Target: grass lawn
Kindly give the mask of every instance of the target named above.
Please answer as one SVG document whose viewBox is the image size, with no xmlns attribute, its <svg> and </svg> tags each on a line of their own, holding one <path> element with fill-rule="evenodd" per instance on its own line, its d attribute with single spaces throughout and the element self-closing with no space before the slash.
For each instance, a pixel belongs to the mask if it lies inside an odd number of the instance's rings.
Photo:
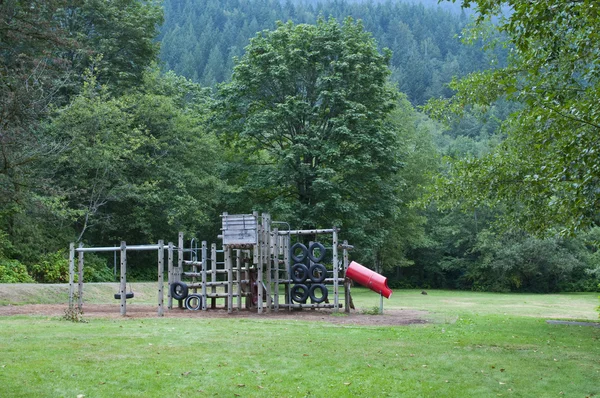
<svg viewBox="0 0 600 398">
<path fill-rule="evenodd" d="M 289 397 L 378 397 L 391 396 L 414 397 L 558 397 L 562 396 L 583 397 L 600 396 L 600 327 L 546 324 L 546 319 L 598 320 L 596 294 L 529 295 L 431 291 L 426 296 L 417 291 L 395 291 L 391 300 L 385 300 L 385 309 L 417 309 L 429 311 L 429 324 L 408 326 L 368 326 L 336 325 L 326 322 L 305 322 L 292 319 L 228 318 L 204 318 L 88 319 L 89 323 L 71 323 L 55 317 L 25 316 L 0 317 L 0 397 L 101 397 L 120 396 L 145 397 L 234 396 Z M 354 302 L 359 308 L 368 309 L 379 305 L 379 297 L 366 289 L 353 289 Z M 136 296 L 153 304 L 153 285 L 134 285 Z M 109 293 L 94 293 L 90 286 L 88 299 L 98 302 L 111 300 L 113 287 L 107 287 Z"/>
</svg>

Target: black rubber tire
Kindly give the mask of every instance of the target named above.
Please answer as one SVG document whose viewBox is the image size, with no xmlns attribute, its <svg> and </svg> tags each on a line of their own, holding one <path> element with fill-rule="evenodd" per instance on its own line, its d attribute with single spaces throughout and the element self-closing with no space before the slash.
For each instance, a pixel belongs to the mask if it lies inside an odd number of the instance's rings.
<svg viewBox="0 0 600 398">
<path fill-rule="evenodd" d="M 292 287 L 291 292 L 291 299 L 296 302 L 299 303 L 305 303 L 309 296 L 309 289 L 306 285 L 302 284 L 297 284 Z"/>
<path fill-rule="evenodd" d="M 321 283 L 326 279 L 327 275 L 327 271 L 325 267 L 321 264 L 314 264 L 309 268 L 308 275 L 312 282 L 317 283 Z"/>
<path fill-rule="evenodd" d="M 184 304 L 186 309 L 194 311 L 200 310 L 202 307 L 202 296 L 199 294 L 192 293 L 194 294 L 189 294 L 186 298 Z M 193 304 L 195 300 L 195 305 L 193 305 Z"/>
<path fill-rule="evenodd" d="M 326 254 L 326 250 L 324 246 L 320 243 L 319 242 L 315 242 L 310 245 L 310 247 L 308 251 L 308 256 L 312 262 L 316 263 L 320 263 L 324 258 Z M 315 249 L 319 249 L 319 255 L 315 257 L 314 253 Z"/>
<path fill-rule="evenodd" d="M 134 297 L 134 293 L 132 292 L 128 292 L 130 293 L 126 293 L 126 299 L 130 299 Z M 117 299 L 121 299 L 121 295 L 120 293 L 116 293 L 115 295 L 114 293 L 114 298 Z"/>
<path fill-rule="evenodd" d="M 290 256 L 294 263 L 299 263 L 303 262 L 306 258 L 308 254 L 308 250 L 304 244 L 300 243 L 295 243 L 290 249 Z M 302 250 L 300 256 L 297 256 L 295 253 L 297 249 L 298 249 Z"/>
<path fill-rule="evenodd" d="M 186 283 L 182 282 L 173 282 L 171 285 L 171 297 L 178 300 L 183 300 L 187 298 L 188 296 L 188 287 Z"/>
<path fill-rule="evenodd" d="M 314 284 L 310 286 L 309 292 L 309 296 L 312 302 L 317 303 L 321 303 L 327 300 L 328 294 L 328 290 L 324 284 Z M 315 292 L 317 289 L 321 290 L 321 297 L 316 297 Z"/>
<path fill-rule="evenodd" d="M 309 271 L 305 264 L 297 263 L 299 264 L 294 264 L 291 269 L 291 278 L 294 283 L 302 283 L 306 281 L 309 276 Z"/>
</svg>

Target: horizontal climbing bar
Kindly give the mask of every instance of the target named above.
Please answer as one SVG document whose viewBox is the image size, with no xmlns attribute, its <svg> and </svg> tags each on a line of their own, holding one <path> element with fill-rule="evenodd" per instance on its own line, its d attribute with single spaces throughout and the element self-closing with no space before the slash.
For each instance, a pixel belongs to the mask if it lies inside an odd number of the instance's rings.
<svg viewBox="0 0 600 398">
<path fill-rule="evenodd" d="M 119 251 L 122 249 L 119 247 L 79 247 L 74 249 L 77 252 L 112 252 Z M 158 250 L 161 246 L 157 245 L 133 245 L 129 246 L 125 246 L 126 251 L 143 251 Z M 165 250 L 168 250 L 168 245 L 166 244 L 161 247 Z"/>
<path fill-rule="evenodd" d="M 284 304 L 280 303 L 278 307 L 282 307 L 289 308 L 287 307 L 296 308 L 335 308 L 335 304 Z M 342 304 L 338 304 L 338 308 L 342 308 Z"/>
<path fill-rule="evenodd" d="M 198 266 L 202 266 L 203 262 L 201 261 L 193 261 L 185 260 L 184 259 L 183 264 L 188 265 Z"/>
<path fill-rule="evenodd" d="M 80 248 L 75 248 L 76 253 L 77 252 L 111 252 L 120 251 L 120 247 L 95 247 L 97 248 L 91 247 L 82 247 Z"/>
<path fill-rule="evenodd" d="M 332 233 L 339 230 L 335 229 L 312 229 L 310 230 L 299 230 L 283 231 L 279 231 L 278 234 L 281 235 L 306 235 L 321 234 L 325 234 Z"/>
</svg>

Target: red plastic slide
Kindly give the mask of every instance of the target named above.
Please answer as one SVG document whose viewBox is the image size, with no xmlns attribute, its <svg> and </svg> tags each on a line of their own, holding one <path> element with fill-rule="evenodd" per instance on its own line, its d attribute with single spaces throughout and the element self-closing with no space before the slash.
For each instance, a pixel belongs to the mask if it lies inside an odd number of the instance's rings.
<svg viewBox="0 0 600 398">
<path fill-rule="evenodd" d="M 376 292 L 389 299 L 392 295 L 392 291 L 387 284 L 387 278 L 367 268 L 356 262 L 352 261 L 349 265 L 345 276 L 356 282 Z"/>
</svg>

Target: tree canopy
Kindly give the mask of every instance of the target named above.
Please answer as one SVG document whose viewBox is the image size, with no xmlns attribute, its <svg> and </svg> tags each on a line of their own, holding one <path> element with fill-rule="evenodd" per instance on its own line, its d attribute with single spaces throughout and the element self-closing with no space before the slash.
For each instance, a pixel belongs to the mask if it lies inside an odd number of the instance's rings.
<svg viewBox="0 0 600 398">
<path fill-rule="evenodd" d="M 395 204 L 396 183 L 393 179 L 400 166 L 397 137 L 386 118 L 396 105 L 397 93 L 388 83 L 390 53 L 380 54 L 373 39 L 358 22 L 348 19 L 341 25 L 332 19 L 318 21 L 316 25 L 279 24 L 276 30 L 260 32 L 251 42 L 235 67 L 231 82 L 220 87 L 220 100 L 216 108 L 218 133 L 243 156 L 250 158 L 250 170 L 244 178 L 248 187 L 244 192 L 252 197 L 252 201 L 275 214 L 284 215 L 295 225 L 306 228 L 327 225 L 343 227 L 364 241 L 370 228 L 376 233 L 377 225 L 390 217 Z"/>
<path fill-rule="evenodd" d="M 354 244 L 353 258 L 388 275 L 393 287 L 434 287 L 505 291 L 593 290 L 598 284 L 598 227 L 572 238 L 556 237 L 541 239 L 519 229 L 522 224 L 537 231 L 571 223 L 572 230 L 595 223 L 597 61 L 593 44 L 597 37 L 595 4 L 591 2 L 507 2 L 514 10 L 500 15 L 501 1 L 464 1 L 479 6 L 482 13 L 470 37 L 477 45 L 468 48 L 457 39 L 469 13 L 455 14 L 404 2 L 283 2 L 276 0 L 164 0 L 165 22 L 157 38 L 163 8 L 155 1 L 123 0 L 0 0 L 0 282 L 65 282 L 68 272 L 65 251 L 69 241 L 109 247 L 121 240 L 141 243 L 174 238 L 179 230 L 199 240 L 213 240 L 219 234 L 219 212 L 265 211 L 296 228 L 341 226 L 341 237 Z M 449 172 L 441 156 L 452 158 L 455 178 L 440 181 L 453 201 L 473 205 L 467 212 L 439 208 L 441 201 L 423 208 L 416 205 L 436 174 Z M 449 97 L 454 91 L 444 85 L 452 77 L 491 67 L 496 68 L 455 81 L 456 97 L 431 109 L 433 115 L 462 114 L 445 128 L 413 108 L 433 96 Z M 104 281 L 112 279 L 111 258 L 86 253 L 86 280 Z M 127 258 L 132 278 L 152 278 L 156 270 L 143 252 Z M 484 55 L 481 42 L 506 36 L 506 46 Z M 503 214 L 512 214 L 512 231 L 501 232 L 491 226 Z M 499 24 L 486 26 L 500 14 Z"/>
<path fill-rule="evenodd" d="M 600 21 L 597 2 L 590 0 L 568 2 L 557 0 L 523 2 L 519 1 L 477 0 L 462 2 L 465 6 L 476 5 L 479 13 L 474 32 L 480 35 L 491 26 L 504 34 L 510 53 L 507 67 L 472 74 L 463 79 L 455 80 L 451 86 L 457 94 L 449 100 L 433 101 L 427 107 L 432 114 L 443 117 L 448 116 L 449 111 L 459 114 L 470 105 L 489 106 L 499 99 L 506 98 L 522 106 L 508 118 L 502 127 L 508 138 L 490 154 L 478 159 L 466 159 L 454 163 L 451 178 L 441 180 L 443 191 L 455 202 L 461 202 L 471 205 L 487 204 L 505 206 L 508 225 L 517 225 L 539 233 L 562 231 L 566 233 L 575 232 L 597 224 L 600 207 L 600 162 L 598 157 L 600 129 L 600 63 L 595 44 L 600 38 Z M 494 17 L 500 18 L 496 25 L 489 25 L 488 21 Z M 503 13 L 502 5 L 510 7 L 510 12 Z"/>
<path fill-rule="evenodd" d="M 462 45 L 458 37 L 468 21 L 467 13 L 452 12 L 433 5 L 429 7 L 410 1 L 350 1 L 344 0 L 311 2 L 268 0 L 207 0 L 203 1 L 187 0 L 164 0 L 165 18 L 159 38 L 162 43 L 160 56 L 166 68 L 204 85 L 213 85 L 229 80 L 233 69 L 234 57 L 242 55 L 249 41 L 258 31 L 276 29 L 276 21 L 291 21 L 297 24 L 315 24 L 319 17 L 343 20 L 349 16 L 362 21 L 365 30 L 371 32 L 380 49 L 388 48 L 393 52 L 390 60 L 391 78 L 408 98 L 411 103 L 421 105 L 432 96 L 452 94 L 445 85 L 455 75 L 462 76 L 469 72 L 487 68 L 490 60 L 479 45 L 469 46 Z M 501 50 L 496 53 L 499 62 L 503 62 L 505 56 Z"/>
</svg>

